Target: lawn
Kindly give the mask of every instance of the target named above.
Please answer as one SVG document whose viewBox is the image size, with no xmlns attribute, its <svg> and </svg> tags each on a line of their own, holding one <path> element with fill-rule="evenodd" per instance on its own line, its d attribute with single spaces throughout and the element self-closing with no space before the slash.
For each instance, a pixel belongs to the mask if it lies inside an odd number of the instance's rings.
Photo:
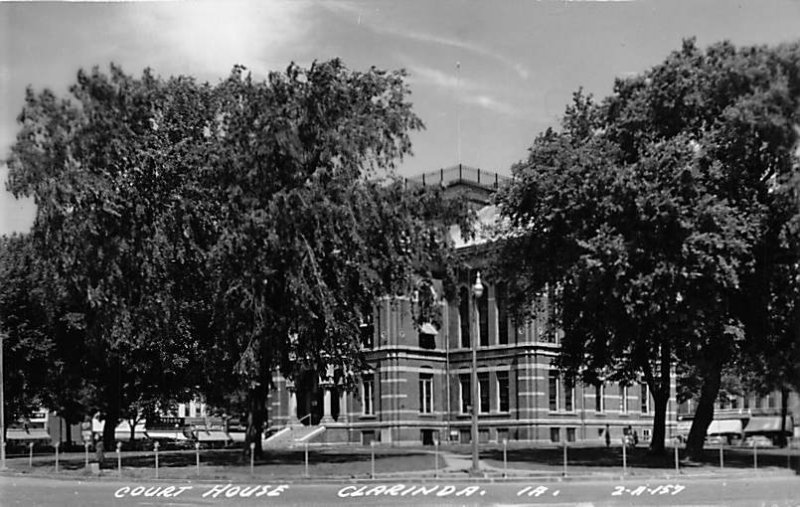
<svg viewBox="0 0 800 507">
<path fill-rule="evenodd" d="M 170 479 L 202 479 L 213 480 L 226 479 L 233 480 L 253 477 L 272 480 L 285 479 L 298 480 L 308 476 L 312 478 L 348 479 L 353 478 L 369 478 L 373 470 L 371 449 L 335 448 L 311 448 L 308 452 L 308 468 L 306 469 L 305 453 L 303 449 L 265 450 L 264 458 L 254 460 L 251 476 L 250 458 L 238 449 L 200 450 L 199 474 L 194 450 L 159 452 L 159 478 Z M 394 474 L 432 470 L 435 466 L 433 454 L 418 450 L 376 448 L 374 467 L 376 477 L 387 476 Z M 153 452 L 122 452 L 122 476 L 134 478 L 155 478 L 155 456 Z M 51 474 L 55 472 L 54 455 L 35 455 L 31 466 L 27 458 L 19 457 L 9 460 L 9 469 L 22 473 Z M 85 467 L 85 457 L 83 453 L 70 453 L 59 456 L 59 473 L 82 476 L 91 474 Z M 105 476 L 118 476 L 117 453 L 106 453 L 100 473 Z M 90 460 L 95 456 L 90 453 Z"/>
</svg>

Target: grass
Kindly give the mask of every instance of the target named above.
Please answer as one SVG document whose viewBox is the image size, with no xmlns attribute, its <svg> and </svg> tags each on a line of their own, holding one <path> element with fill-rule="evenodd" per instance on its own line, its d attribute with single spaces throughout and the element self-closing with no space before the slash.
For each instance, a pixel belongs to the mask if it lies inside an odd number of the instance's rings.
<svg viewBox="0 0 800 507">
<path fill-rule="evenodd" d="M 250 459 L 239 449 L 221 449 L 217 450 L 200 450 L 199 475 L 194 450 L 159 452 L 159 479 L 217 479 L 242 480 L 252 477 L 263 479 L 301 479 L 306 478 L 305 452 L 301 450 L 265 450 L 263 458 L 254 460 L 253 472 L 251 476 Z M 308 478 L 369 478 L 373 469 L 370 449 L 350 448 L 314 448 L 308 450 Z M 435 455 L 417 450 L 399 449 L 375 449 L 375 471 L 376 476 L 433 470 Z M 122 452 L 122 476 L 129 478 L 155 478 L 155 455 L 151 452 Z M 8 463 L 11 470 L 20 473 L 52 474 L 55 470 L 54 455 L 34 457 L 31 467 L 27 458 L 10 459 Z M 85 466 L 85 457 L 83 453 L 68 453 L 59 458 L 59 473 L 82 476 L 92 474 Z M 116 453 L 106 453 L 101 470 L 102 475 L 115 477 L 118 473 Z M 90 453 L 90 461 L 95 457 Z"/>
<path fill-rule="evenodd" d="M 598 447 L 576 446 L 568 448 L 568 473 L 622 471 L 623 455 L 621 447 Z M 547 471 L 563 471 L 563 448 L 559 446 L 547 446 L 532 448 L 515 447 L 507 450 L 507 465 L 509 469 Z M 627 466 L 632 473 L 652 473 L 661 470 L 667 472 L 675 470 L 673 448 L 667 448 L 666 454 L 659 456 L 649 455 L 645 446 L 627 450 L 626 455 Z M 753 469 L 753 449 L 728 447 L 724 449 L 723 463 L 725 468 L 734 469 Z M 685 455 L 683 449 L 679 449 L 679 465 L 681 469 L 686 469 L 715 471 L 719 469 L 719 448 L 705 448 L 703 460 L 690 462 L 684 459 Z M 790 451 L 783 449 L 758 449 L 758 468 L 787 468 L 787 455 Z M 503 448 L 492 448 L 481 453 L 481 459 L 491 465 L 499 468 L 503 467 Z M 792 469 L 800 469 L 800 454 L 795 450 L 791 456 Z"/>
<path fill-rule="evenodd" d="M 265 449 L 263 458 L 255 460 L 251 476 L 249 456 L 240 449 L 201 450 L 199 474 L 194 450 L 171 450 L 159 452 L 159 479 L 246 480 L 252 478 L 273 480 L 330 479 L 364 479 L 372 476 L 371 448 L 357 447 L 311 447 L 308 452 L 308 470 L 305 463 L 305 452 L 301 449 Z M 433 447 L 394 448 L 376 447 L 375 452 L 375 476 L 379 477 L 419 474 L 435 469 Z M 529 445 L 513 442 L 506 453 L 508 470 L 535 473 L 560 474 L 563 470 L 563 448 L 555 445 Z M 576 445 L 568 448 L 568 474 L 622 473 L 622 448 L 614 447 Z M 646 447 L 642 446 L 626 452 L 628 472 L 632 476 L 674 472 L 674 456 L 670 447 L 665 456 L 649 456 Z M 122 452 L 122 477 L 150 479 L 155 478 L 155 457 L 152 451 Z M 8 461 L 9 468 L 18 473 L 54 474 L 54 454 L 48 453 L 35 456 L 31 467 L 26 455 L 18 455 Z M 791 458 L 792 468 L 800 473 L 800 452 L 783 449 L 758 449 L 758 468 L 787 468 L 787 453 Z M 753 450 L 748 448 L 725 448 L 724 465 L 727 470 L 753 470 Z M 71 452 L 60 455 L 59 475 L 88 476 L 92 473 L 85 467 L 84 452 Z M 681 470 L 702 473 L 719 471 L 719 448 L 708 448 L 700 462 L 679 461 Z M 503 470 L 503 448 L 495 444 L 481 445 L 480 459 L 486 465 Z M 106 453 L 101 475 L 117 477 L 117 453 Z M 442 445 L 441 451 L 469 457 L 470 445 Z M 446 465 L 440 459 L 439 469 Z"/>
</svg>

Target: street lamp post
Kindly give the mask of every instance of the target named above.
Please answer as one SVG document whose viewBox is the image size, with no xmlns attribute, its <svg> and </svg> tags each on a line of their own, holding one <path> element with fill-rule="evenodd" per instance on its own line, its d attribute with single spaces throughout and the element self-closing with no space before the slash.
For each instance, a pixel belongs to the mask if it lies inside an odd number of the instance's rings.
<svg viewBox="0 0 800 507">
<path fill-rule="evenodd" d="M 472 426 L 471 430 L 472 437 L 471 441 L 472 447 L 472 475 L 480 475 L 478 443 L 479 439 L 478 418 L 479 403 L 478 396 L 477 353 L 477 344 L 480 336 L 478 300 L 483 296 L 483 285 L 478 271 L 475 283 L 472 288 L 473 301 L 474 331 L 471 344 L 472 364 L 471 382 L 472 402 L 472 407 L 471 420 Z"/>
</svg>

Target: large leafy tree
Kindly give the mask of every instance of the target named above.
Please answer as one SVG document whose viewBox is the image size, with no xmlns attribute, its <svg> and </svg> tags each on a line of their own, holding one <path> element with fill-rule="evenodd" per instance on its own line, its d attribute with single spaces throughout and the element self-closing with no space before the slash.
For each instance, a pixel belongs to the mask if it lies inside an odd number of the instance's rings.
<svg viewBox="0 0 800 507">
<path fill-rule="evenodd" d="M 58 98 L 46 90 L 38 94 L 28 89 L 23 110 L 19 117 L 20 129 L 9 160 L 9 187 L 15 194 L 34 196 L 38 209 L 30 240 L 39 266 L 50 278 L 45 287 L 51 326 L 64 342 L 61 379 L 80 378 L 86 387 L 83 410 L 99 410 L 106 420 L 104 439 L 106 446 L 113 445 L 114 429 L 121 414 L 143 399 L 169 397 L 185 391 L 186 369 L 193 354 L 191 307 L 183 296 L 201 273 L 196 268 L 197 249 L 186 245 L 192 226 L 183 207 L 182 187 L 196 166 L 206 140 L 211 98 L 210 89 L 185 78 L 162 80 L 146 70 L 140 79 L 132 78 L 112 64 L 109 74 L 80 72 L 71 92 L 75 102 Z"/>
<path fill-rule="evenodd" d="M 212 88 L 182 77 L 163 80 L 146 71 L 141 78 L 132 78 L 113 65 L 110 74 L 81 72 L 71 92 L 79 104 L 29 90 L 20 120 L 21 128 L 9 162 L 11 190 L 36 197 L 38 212 L 31 238 L 36 254 L 52 275 L 48 298 L 55 306 L 53 323 L 76 343 L 63 375 L 85 380 L 83 406 L 99 409 L 106 417 L 106 445 L 111 445 L 116 420 L 140 407 L 200 393 L 219 407 L 244 399 L 249 418 L 248 439 L 260 447 L 267 390 L 276 370 L 290 377 L 301 367 L 328 377 L 331 366 L 348 380 L 359 369 L 359 325 L 370 319 L 375 297 L 408 291 L 417 280 L 437 275 L 450 280 L 454 266 L 447 225 L 467 218 L 461 204 L 442 200 L 436 191 L 410 189 L 391 177 L 394 162 L 410 151 L 409 131 L 423 127 L 411 110 L 403 72 L 353 72 L 335 59 L 303 69 L 294 65 L 260 83 L 236 66 L 230 77 Z"/>
<path fill-rule="evenodd" d="M 200 200 L 218 202 L 218 238 L 209 253 L 211 299 L 214 303 L 213 335 L 205 346 L 204 370 L 215 373 L 206 384 L 210 399 L 220 404 L 229 393 L 244 393 L 249 417 L 247 439 L 261 452 L 259 436 L 266 419 L 266 395 L 275 371 L 292 379 L 303 368 L 329 380 L 332 371 L 347 384 L 360 369 L 360 325 L 370 320 L 377 297 L 410 291 L 415 280 L 437 275 L 452 279 L 452 264 L 448 224 L 466 217 L 460 204 L 441 200 L 438 193 L 424 189 L 409 190 L 390 177 L 395 162 L 410 151 L 409 131 L 423 127 L 412 111 L 403 72 L 351 71 L 338 60 L 316 63 L 306 70 L 291 64 L 284 73 L 271 73 L 265 82 L 257 82 L 240 67 L 216 89 L 221 107 L 214 133 L 218 148 L 203 177 L 212 182 Z"/>
<path fill-rule="evenodd" d="M 724 42 L 703 51 L 687 40 L 681 50 L 671 54 L 666 61 L 641 75 L 616 82 L 613 94 L 597 105 L 579 93 L 566 113 L 562 133 L 547 132 L 535 141 L 527 161 L 515 167 L 515 183 L 501 199 L 503 213 L 509 220 L 500 260 L 518 307 L 532 308 L 531 294 L 548 283 L 556 287 L 554 304 L 565 333 L 560 363 L 569 373 L 593 380 L 601 371 L 625 381 L 641 373 L 650 386 L 657 405 L 652 450 L 663 451 L 663 425 L 670 371 L 677 362 L 700 381 L 699 405 L 688 445 L 692 456 L 700 453 L 724 368 L 737 355 L 748 336 L 757 341 L 756 333 L 746 333 L 748 311 L 755 302 L 745 288 L 766 274 L 757 261 L 758 248 L 775 249 L 769 241 L 769 220 L 783 221 L 771 212 L 774 181 L 788 181 L 796 170 L 790 157 L 797 140 L 798 90 L 797 44 L 772 48 L 736 48 Z"/>
</svg>

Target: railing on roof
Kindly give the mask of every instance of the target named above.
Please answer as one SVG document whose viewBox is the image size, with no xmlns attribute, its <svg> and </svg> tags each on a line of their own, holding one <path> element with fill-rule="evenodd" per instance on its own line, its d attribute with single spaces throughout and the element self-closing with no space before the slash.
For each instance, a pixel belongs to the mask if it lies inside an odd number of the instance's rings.
<svg viewBox="0 0 800 507">
<path fill-rule="evenodd" d="M 461 164 L 421 174 L 407 179 L 406 182 L 421 184 L 424 186 L 431 185 L 439 185 L 445 187 L 452 186 L 458 184 L 467 184 L 491 190 L 497 190 L 501 184 L 502 184 L 512 179 L 506 176 L 502 176 L 492 171 L 487 171 Z"/>
</svg>

